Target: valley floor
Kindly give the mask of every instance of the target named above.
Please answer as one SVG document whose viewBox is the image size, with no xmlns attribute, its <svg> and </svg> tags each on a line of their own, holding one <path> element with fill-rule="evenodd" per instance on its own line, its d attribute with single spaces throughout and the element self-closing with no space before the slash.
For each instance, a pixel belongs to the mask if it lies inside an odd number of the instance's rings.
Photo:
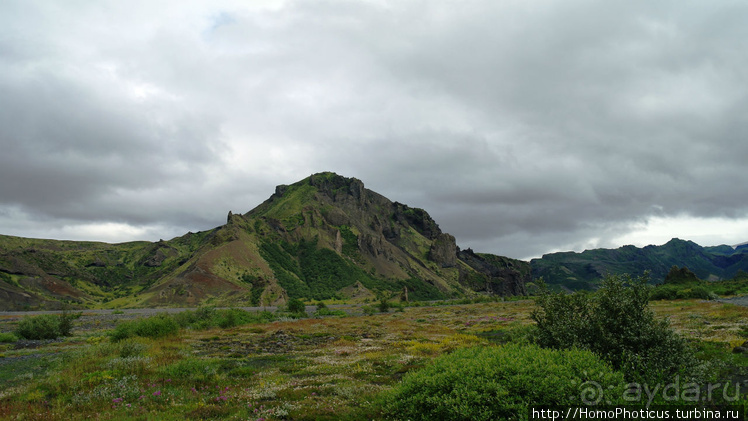
<svg viewBox="0 0 748 421">
<path fill-rule="evenodd" d="M 288 419 L 299 420 L 380 419 L 381 397 L 407 373 L 422 368 L 436 357 L 462 347 L 520 341 L 531 323 L 532 300 L 506 302 L 405 308 L 403 312 L 342 317 L 310 318 L 240 326 L 228 329 L 180 330 L 179 334 L 160 339 L 135 338 L 112 343 L 107 336 L 117 320 L 139 317 L 144 313 L 85 312 L 76 322 L 72 337 L 55 341 L 21 341 L 0 345 L 0 419 L 19 420 L 120 419 L 145 420 L 220 419 L 261 420 Z M 684 300 L 651 303 L 657 315 L 668 318 L 681 335 L 710 345 L 704 349 L 736 367 L 733 374 L 740 375 L 748 357 L 731 353 L 731 348 L 745 341 L 748 308 L 719 302 Z M 11 331 L 19 316 L 0 313 L 0 332 Z"/>
</svg>

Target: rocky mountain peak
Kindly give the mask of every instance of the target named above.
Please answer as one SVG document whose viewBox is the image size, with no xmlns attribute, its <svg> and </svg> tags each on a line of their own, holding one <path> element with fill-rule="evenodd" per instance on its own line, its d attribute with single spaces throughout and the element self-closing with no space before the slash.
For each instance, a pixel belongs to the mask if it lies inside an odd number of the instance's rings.
<svg viewBox="0 0 748 421">
<path fill-rule="evenodd" d="M 91 305 L 113 297 L 123 288 L 140 288 L 144 293 L 126 302 L 130 305 L 147 306 L 197 305 L 209 299 L 228 305 L 271 305 L 284 302 L 288 297 L 320 300 L 343 296 L 357 301 L 381 296 L 409 300 L 430 300 L 479 294 L 524 294 L 523 284 L 529 280 L 529 264 L 517 261 L 512 268 L 498 257 L 489 255 L 472 256 L 466 261 L 461 257 L 454 237 L 442 231 L 428 212 L 389 199 L 366 188 L 361 180 L 341 176 L 332 172 L 320 172 L 290 185 L 279 185 L 268 199 L 245 214 L 227 213 L 225 226 L 156 243 L 134 243 L 118 245 L 81 245 L 72 250 L 50 240 L 44 256 L 37 256 L 35 243 L 25 248 L 29 253 L 19 252 L 14 240 L 0 241 L 0 282 L 0 311 L 3 304 L 3 290 L 8 297 L 30 292 L 45 280 L 55 280 L 34 295 L 33 302 L 53 302 L 61 298 L 53 287 L 68 278 L 99 295 L 78 294 L 81 305 Z M 14 304 L 12 299 L 7 299 L 8 308 Z"/>
</svg>

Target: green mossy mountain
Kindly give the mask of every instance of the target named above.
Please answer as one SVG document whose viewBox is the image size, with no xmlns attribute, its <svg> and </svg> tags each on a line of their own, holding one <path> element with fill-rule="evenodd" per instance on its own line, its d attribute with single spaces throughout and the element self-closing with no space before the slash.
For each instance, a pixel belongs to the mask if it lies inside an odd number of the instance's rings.
<svg viewBox="0 0 748 421">
<path fill-rule="evenodd" d="M 662 283 L 668 275 L 672 267 L 686 267 L 696 277 L 703 280 L 716 281 L 733 278 L 741 271 L 748 271 L 748 248 L 744 247 L 733 248 L 729 246 L 703 247 L 693 242 L 675 238 L 660 246 L 651 245 L 641 248 L 629 245 L 615 249 L 601 249 L 587 250 L 580 253 L 566 252 L 547 254 L 531 261 L 533 279 L 541 277 L 549 284 L 571 290 L 594 289 L 599 285 L 601 279 L 607 274 L 616 275 L 629 274 L 635 276 L 641 276 L 645 271 L 649 271 L 652 283 Z"/>
<path fill-rule="evenodd" d="M 405 295 L 411 300 L 429 300 L 478 295 L 525 295 L 525 284 L 530 278 L 530 263 L 509 258 L 459 249 L 453 236 L 443 233 L 426 211 L 396 202 L 365 188 L 360 180 L 331 173 L 319 173 L 293 184 L 279 186 L 270 198 L 246 214 L 228 213 L 227 224 L 208 231 L 187 234 L 167 241 L 112 244 L 89 242 L 45 240 L 0 236 L 0 310 L 72 307 L 138 307 L 216 305 L 283 305 L 290 297 L 317 300 L 336 298 L 354 300 L 364 297 L 398 298 Z"/>
</svg>

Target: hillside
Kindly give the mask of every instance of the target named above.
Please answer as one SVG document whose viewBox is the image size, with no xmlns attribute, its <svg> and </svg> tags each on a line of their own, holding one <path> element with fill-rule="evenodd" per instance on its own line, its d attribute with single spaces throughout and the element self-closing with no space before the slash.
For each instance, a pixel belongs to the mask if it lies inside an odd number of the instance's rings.
<svg viewBox="0 0 748 421">
<path fill-rule="evenodd" d="M 380 297 L 426 300 L 482 294 L 524 295 L 531 268 L 527 262 L 459 249 L 453 236 L 443 232 L 426 211 L 396 202 L 365 188 L 361 181 L 331 173 L 319 173 L 291 185 L 280 185 L 269 199 L 245 214 L 228 214 L 227 223 L 212 230 L 189 234 L 166 241 L 114 244 L 30 239 L 0 235 L 0 310 L 32 308 L 58 308 L 64 304 L 77 307 L 193 306 L 206 303 L 220 305 L 281 305 L 290 297 L 319 300 L 332 298 L 349 299 Z"/>
<path fill-rule="evenodd" d="M 623 274 L 640 275 L 646 270 L 650 271 L 652 283 L 662 283 L 672 266 L 686 267 L 701 279 L 714 281 L 732 278 L 741 270 L 748 271 L 748 248 L 744 247 L 733 248 L 729 246 L 703 247 L 693 242 L 675 238 L 660 246 L 651 245 L 641 248 L 629 245 L 615 249 L 603 249 L 587 250 L 581 253 L 569 252 L 554 253 L 543 255 L 541 259 L 533 259 L 531 263 L 533 279 L 541 277 L 550 285 L 558 285 L 570 289 L 592 289 L 605 274 Z"/>
</svg>

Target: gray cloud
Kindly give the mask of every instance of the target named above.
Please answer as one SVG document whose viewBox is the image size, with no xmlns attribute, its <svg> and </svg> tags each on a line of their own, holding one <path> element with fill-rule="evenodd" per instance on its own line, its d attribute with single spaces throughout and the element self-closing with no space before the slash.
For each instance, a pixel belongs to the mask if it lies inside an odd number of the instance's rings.
<svg viewBox="0 0 748 421">
<path fill-rule="evenodd" d="M 33 236 L 83 234 L 119 241 L 129 236 L 166 237 L 221 224 L 227 211 L 246 212 L 272 193 L 274 185 L 294 182 L 314 172 L 328 170 L 362 179 L 368 187 L 398 201 L 425 208 L 464 247 L 516 257 L 536 256 L 552 250 L 612 245 L 653 217 L 748 218 L 746 176 L 743 168 L 748 146 L 740 137 L 748 125 L 745 40 L 748 9 L 742 2 L 595 2 L 591 1 L 463 2 L 404 1 L 400 2 L 286 1 L 251 3 L 228 1 L 154 4 L 112 1 L 61 7 L 52 2 L 9 1 L 0 10 L 0 233 Z"/>
</svg>

